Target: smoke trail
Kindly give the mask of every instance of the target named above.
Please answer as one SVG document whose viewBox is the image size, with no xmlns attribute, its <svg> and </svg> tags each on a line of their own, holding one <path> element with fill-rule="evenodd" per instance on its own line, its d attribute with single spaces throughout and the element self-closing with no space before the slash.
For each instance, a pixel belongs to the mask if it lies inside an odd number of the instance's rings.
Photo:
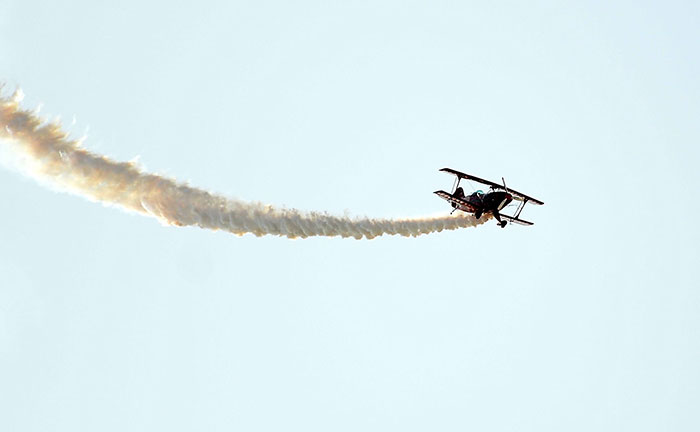
<svg viewBox="0 0 700 432">
<path fill-rule="evenodd" d="M 16 162 L 24 172 L 52 187 L 157 218 L 163 223 L 180 226 L 192 225 L 214 230 L 224 230 L 236 234 L 275 235 L 293 238 L 315 236 L 338 236 L 370 239 L 384 234 L 413 236 L 483 224 L 489 218 L 483 217 L 478 221 L 470 216 L 446 216 L 410 219 L 379 219 L 339 217 L 317 212 L 303 212 L 292 209 L 282 209 L 260 203 L 233 200 L 182 184 L 168 178 L 143 172 L 134 163 L 118 162 L 82 149 L 80 141 L 71 139 L 58 123 L 46 123 L 35 113 L 20 109 L 22 94 L 19 90 L 10 97 L 0 96 L 0 146 L 11 149 L 18 158 Z"/>
</svg>

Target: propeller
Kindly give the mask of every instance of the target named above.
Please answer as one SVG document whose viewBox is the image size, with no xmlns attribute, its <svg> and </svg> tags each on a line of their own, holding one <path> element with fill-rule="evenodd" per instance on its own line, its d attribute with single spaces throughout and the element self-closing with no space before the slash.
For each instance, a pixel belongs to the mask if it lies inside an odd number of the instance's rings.
<svg viewBox="0 0 700 432">
<path fill-rule="evenodd" d="M 505 191 L 508 193 L 510 192 L 508 191 L 504 177 L 502 177 L 502 179 Z"/>
</svg>

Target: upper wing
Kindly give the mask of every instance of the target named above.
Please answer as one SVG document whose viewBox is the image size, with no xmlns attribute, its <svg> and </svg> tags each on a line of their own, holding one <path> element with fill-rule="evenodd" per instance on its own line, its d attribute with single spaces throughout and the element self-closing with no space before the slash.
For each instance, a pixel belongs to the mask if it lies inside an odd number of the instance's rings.
<svg viewBox="0 0 700 432">
<path fill-rule="evenodd" d="M 496 183 L 468 174 L 464 173 L 448 168 L 444 168 L 440 170 L 455 175 L 460 178 L 463 179 L 475 181 L 480 183 L 488 185 L 495 189 L 505 190 L 507 189 L 501 184 Z M 514 199 L 521 201 L 525 201 L 530 202 L 537 205 L 541 205 L 545 204 L 541 201 L 509 188 L 508 187 L 507 191 L 513 195 Z"/>
<path fill-rule="evenodd" d="M 455 175 L 460 178 L 463 179 L 471 180 L 497 188 L 503 189 L 503 185 L 498 184 L 469 174 L 464 173 L 448 168 L 444 168 L 439 171 L 447 172 L 451 174 Z"/>
<path fill-rule="evenodd" d="M 521 193 L 509 188 L 508 187 L 508 192 L 512 194 L 514 199 L 519 201 L 532 202 L 533 204 L 540 205 L 545 204 L 541 201 L 533 198 Z M 500 188 L 503 189 L 503 187 Z"/>
</svg>

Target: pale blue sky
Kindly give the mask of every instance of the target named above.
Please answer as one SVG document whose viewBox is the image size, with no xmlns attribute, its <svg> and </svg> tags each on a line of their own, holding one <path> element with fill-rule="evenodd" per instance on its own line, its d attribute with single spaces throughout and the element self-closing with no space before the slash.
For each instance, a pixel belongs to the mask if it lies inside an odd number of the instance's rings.
<svg viewBox="0 0 700 432">
<path fill-rule="evenodd" d="M 522 213 L 536 226 L 500 228 L 493 225 L 412 239 L 386 237 L 368 241 L 319 238 L 293 241 L 160 226 L 157 221 L 47 190 L 9 170 L 0 170 L 0 430 L 7 431 L 359 431 L 562 431 L 694 431 L 700 429 L 700 336 L 697 201 L 700 125 L 699 9 L 697 2 L 280 2 L 193 2 L 187 7 L 167 2 L 3 1 L 0 10 L 0 78 L 25 90 L 27 108 L 44 103 L 43 113 L 64 117 L 77 137 L 89 126 L 88 148 L 124 161 L 139 155 L 145 167 L 229 196 L 304 209 L 372 216 L 416 216 L 450 211 L 431 191 L 449 188 L 453 179 L 437 170 L 445 165 L 508 184 L 547 203 Z"/>
</svg>

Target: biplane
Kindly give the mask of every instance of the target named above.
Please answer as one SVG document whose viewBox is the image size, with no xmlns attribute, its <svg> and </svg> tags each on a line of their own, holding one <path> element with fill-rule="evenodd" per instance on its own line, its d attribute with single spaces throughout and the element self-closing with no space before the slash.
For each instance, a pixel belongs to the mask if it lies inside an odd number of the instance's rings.
<svg viewBox="0 0 700 432">
<path fill-rule="evenodd" d="M 534 223 L 518 218 L 527 203 L 531 203 L 543 206 L 543 202 L 507 187 L 504 179 L 502 185 L 448 168 L 439 170 L 456 176 L 453 192 L 449 193 L 442 190 L 433 192 L 450 203 L 453 208 L 452 213 L 457 210 L 473 213 L 477 220 L 484 214 L 492 214 L 496 219 L 500 227 L 504 228 L 509 221 L 517 224 L 529 226 Z M 479 190 L 469 195 L 465 195 L 463 188 L 459 186 L 462 179 L 481 183 L 490 187 L 489 192 L 485 193 Z M 513 216 L 502 214 L 501 211 L 514 200 L 520 202 Z"/>
</svg>

